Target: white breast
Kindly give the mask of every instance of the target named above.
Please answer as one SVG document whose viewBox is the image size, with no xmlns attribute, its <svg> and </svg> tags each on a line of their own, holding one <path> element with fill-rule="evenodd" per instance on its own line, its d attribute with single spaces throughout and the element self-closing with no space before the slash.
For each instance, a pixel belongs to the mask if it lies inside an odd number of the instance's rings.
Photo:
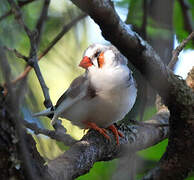
<svg viewBox="0 0 194 180">
<path fill-rule="evenodd" d="M 91 107 L 91 111 L 92 111 L 91 115 L 93 118 L 93 120 L 98 126 L 103 127 L 107 127 L 116 122 L 124 118 L 124 117 L 131 109 L 135 102 L 136 96 L 136 88 L 133 87 L 135 86 L 131 86 L 127 88 L 121 88 L 114 91 L 104 92 L 99 93 L 97 98 L 92 101 Z"/>
</svg>

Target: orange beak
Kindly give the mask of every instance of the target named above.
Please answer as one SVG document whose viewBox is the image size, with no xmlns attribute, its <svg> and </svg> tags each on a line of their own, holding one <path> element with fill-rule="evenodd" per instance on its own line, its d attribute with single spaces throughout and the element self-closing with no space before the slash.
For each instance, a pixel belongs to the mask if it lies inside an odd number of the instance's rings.
<svg viewBox="0 0 194 180">
<path fill-rule="evenodd" d="M 85 69 L 88 69 L 88 67 L 93 65 L 93 64 L 90 58 L 86 56 L 84 56 L 79 65 L 81 67 Z"/>
</svg>

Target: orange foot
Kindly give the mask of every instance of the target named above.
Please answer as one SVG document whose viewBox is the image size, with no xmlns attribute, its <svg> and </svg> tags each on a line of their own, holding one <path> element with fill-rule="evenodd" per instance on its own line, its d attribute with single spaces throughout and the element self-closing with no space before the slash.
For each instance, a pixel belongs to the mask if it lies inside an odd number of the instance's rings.
<svg viewBox="0 0 194 180">
<path fill-rule="evenodd" d="M 110 138 L 107 134 L 107 133 L 106 129 L 98 127 L 95 123 L 91 122 L 87 122 L 85 123 L 87 127 L 88 128 L 93 129 L 97 131 L 101 134 L 107 139 L 110 140 Z M 115 126 L 113 125 L 109 126 L 108 129 L 110 129 L 112 131 L 116 138 L 116 142 L 118 146 L 119 144 L 119 136 L 122 137 L 123 137 L 123 134 L 119 132 Z"/>
<path fill-rule="evenodd" d="M 113 125 L 112 125 L 108 127 L 113 133 L 115 135 L 116 139 L 117 146 L 118 144 L 119 146 L 119 136 L 122 137 L 123 137 L 123 134 L 119 132 L 115 126 Z"/>
<path fill-rule="evenodd" d="M 97 131 L 101 134 L 107 139 L 110 140 L 110 138 L 107 134 L 106 129 L 98 127 L 95 123 L 91 122 L 87 122 L 85 123 L 87 127 L 87 128 L 96 130 Z"/>
</svg>

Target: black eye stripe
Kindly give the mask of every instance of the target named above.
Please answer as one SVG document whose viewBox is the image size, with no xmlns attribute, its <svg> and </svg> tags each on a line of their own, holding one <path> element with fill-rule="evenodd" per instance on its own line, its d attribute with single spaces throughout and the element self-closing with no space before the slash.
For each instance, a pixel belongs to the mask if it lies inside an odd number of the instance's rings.
<svg viewBox="0 0 194 180">
<path fill-rule="evenodd" d="M 99 56 L 97 57 L 98 69 L 100 67 Z"/>
<path fill-rule="evenodd" d="M 97 58 L 98 67 L 100 67 L 99 58 L 99 54 L 100 56 L 101 51 L 97 51 L 94 55 L 95 58 Z"/>
<path fill-rule="evenodd" d="M 98 51 L 94 54 L 95 55 L 93 56 L 98 58 L 98 56 L 99 56 L 101 52 L 99 51 Z"/>
</svg>

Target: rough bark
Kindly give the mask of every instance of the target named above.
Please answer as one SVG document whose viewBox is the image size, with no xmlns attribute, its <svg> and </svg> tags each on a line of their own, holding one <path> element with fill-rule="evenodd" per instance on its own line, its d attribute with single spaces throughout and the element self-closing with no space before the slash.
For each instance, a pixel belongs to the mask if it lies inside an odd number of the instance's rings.
<svg viewBox="0 0 194 180">
<path fill-rule="evenodd" d="M 33 179 L 41 177 L 45 170 L 44 161 L 40 155 L 36 148 L 36 144 L 34 140 L 31 135 L 27 134 L 26 129 L 22 126 L 21 121 L 21 117 L 19 112 L 20 100 L 22 97 L 24 86 L 25 81 L 22 81 L 20 85 L 15 89 L 11 86 L 10 81 L 10 77 L 11 71 L 6 57 L 2 48 L 0 48 L 0 63 L 3 76 L 7 85 L 6 85 L 9 93 L 5 96 L 3 87 L 0 92 L 0 152 L 0 179 L 6 180 L 9 179 L 28 179 Z"/>
<path fill-rule="evenodd" d="M 67 151 L 63 154 L 57 158 L 53 160 L 48 163 L 48 172 L 50 176 L 54 179 L 58 180 L 63 179 L 68 180 L 73 179 L 88 172 L 92 167 L 95 162 L 100 161 L 104 161 L 111 160 L 120 156 L 124 156 L 126 152 L 127 153 L 132 153 L 144 149 L 153 145 L 159 142 L 168 136 L 168 126 L 161 127 L 168 123 L 169 113 L 167 109 L 162 109 L 150 120 L 144 124 L 138 125 L 133 125 L 127 126 L 123 124 L 119 126 L 119 130 L 124 134 L 124 138 L 120 138 L 120 145 L 116 145 L 115 137 L 110 133 L 109 134 L 111 137 L 111 141 L 106 140 L 103 136 L 99 136 L 98 132 L 92 130 L 87 133 L 79 142 L 75 144 Z"/>
</svg>

